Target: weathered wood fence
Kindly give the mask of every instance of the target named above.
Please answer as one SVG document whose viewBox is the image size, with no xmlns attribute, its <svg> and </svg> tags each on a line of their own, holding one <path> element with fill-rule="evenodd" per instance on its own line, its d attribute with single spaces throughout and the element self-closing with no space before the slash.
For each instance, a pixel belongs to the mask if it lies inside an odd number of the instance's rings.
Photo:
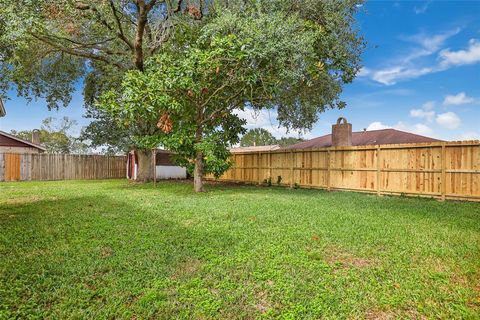
<svg viewBox="0 0 480 320">
<path fill-rule="evenodd" d="M 466 141 L 461 142 L 411 144 L 399 145 L 385 145 L 297 150 L 281 150 L 266 152 L 232 154 L 234 167 L 223 175 L 220 180 L 237 182 L 260 183 L 270 177 L 274 185 L 280 175 L 282 185 L 325 189 L 330 190 L 348 190 L 382 194 L 399 194 L 425 196 L 447 199 L 480 200 L 480 141 Z"/>
<path fill-rule="evenodd" d="M 28 154 L 0 153 L 0 181 L 57 180 L 92 179 L 99 179 L 122 178 L 126 177 L 126 157 L 120 156 L 86 155 L 37 154 Z"/>
</svg>

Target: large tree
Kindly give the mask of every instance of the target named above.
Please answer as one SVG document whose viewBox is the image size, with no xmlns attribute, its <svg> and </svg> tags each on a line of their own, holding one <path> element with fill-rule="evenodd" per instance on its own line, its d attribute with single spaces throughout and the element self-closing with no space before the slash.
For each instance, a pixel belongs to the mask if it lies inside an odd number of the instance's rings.
<svg viewBox="0 0 480 320">
<path fill-rule="evenodd" d="M 93 145 L 112 145 L 112 152 L 136 147 L 131 137 L 151 133 L 155 130 L 155 123 L 143 123 L 127 128 L 120 126 L 107 114 L 95 108 L 93 102 L 106 90 L 119 86 L 124 73 L 129 70 L 143 71 L 145 60 L 156 53 L 161 51 L 164 44 L 170 40 L 172 32 L 177 24 L 190 23 L 202 20 L 206 9 L 204 1 L 160 0 L 2 0 L 0 7 L 0 96 L 4 98 L 7 91 L 12 88 L 16 89 L 19 95 L 29 98 L 45 98 L 50 109 L 66 106 L 70 103 L 72 95 L 82 80 L 87 116 L 94 120 L 85 132 L 85 137 L 92 141 Z M 140 179 L 148 179 L 150 166 L 141 166 L 139 174 Z M 150 156 L 150 151 L 140 150 L 139 154 L 141 158 Z"/>
<path fill-rule="evenodd" d="M 309 128 L 318 117 L 318 113 L 328 108 L 343 107 L 343 103 L 337 99 L 344 83 L 350 82 L 358 71 L 362 40 L 355 29 L 354 16 L 359 0 L 271 0 L 267 1 L 249 0 L 82 0 L 3 0 L 0 9 L 0 89 L 4 93 L 13 86 L 21 96 L 45 98 L 51 108 L 67 105 L 80 80 L 84 80 L 84 94 L 89 113 L 96 121 L 90 132 L 96 143 L 121 141 L 141 149 L 139 156 L 142 163 L 149 163 L 145 140 L 166 134 L 156 126 L 159 119 L 149 118 L 125 126 L 112 117 L 112 113 L 96 108 L 94 102 L 103 92 L 119 88 L 125 72 L 136 69 L 137 74 L 145 72 L 145 61 L 151 56 L 172 55 L 176 60 L 175 50 L 181 53 L 190 48 L 190 41 L 197 46 L 199 37 L 204 36 L 207 28 L 211 34 L 226 36 L 233 33 L 237 41 L 244 42 L 259 55 L 253 59 L 249 57 L 251 66 L 256 71 L 268 69 L 266 65 L 275 66 L 269 72 L 279 74 L 279 82 L 258 96 L 262 99 L 243 99 L 244 107 L 255 108 L 278 108 L 278 121 L 288 128 Z M 296 39 L 297 51 L 277 56 L 275 52 L 286 53 L 291 47 L 289 37 L 293 39 L 303 33 L 308 36 Z M 146 180 L 151 177 L 150 165 L 141 165 L 139 177 Z M 257 86 L 264 79 L 261 74 L 258 79 L 248 79 Z M 265 82 L 262 86 L 266 88 L 272 84 Z M 191 91 L 197 99 L 199 93 Z M 145 110 L 153 107 L 144 104 Z M 236 134 L 242 131 L 235 126 Z M 119 136 L 121 140 L 109 138 Z M 312 31 L 315 35 L 311 44 Z M 306 58 L 304 63 L 297 63 Z"/>
<path fill-rule="evenodd" d="M 357 1 L 311 1 L 278 0 L 274 1 L 240 1 L 233 7 L 216 6 L 207 22 L 194 29 L 186 27 L 180 32 L 190 35 L 187 41 L 178 41 L 167 46 L 161 52 L 150 59 L 143 72 L 137 71 L 127 72 L 120 90 L 116 88 L 104 95 L 99 105 L 125 126 L 156 122 L 161 131 L 135 137 L 137 143 L 146 147 L 161 143 L 176 152 L 179 160 L 194 167 L 195 191 L 203 191 L 203 177 L 206 172 L 219 175 L 229 167 L 227 146 L 238 142 L 238 137 L 244 130 L 244 121 L 236 115 L 247 108 L 256 110 L 277 108 L 279 124 L 289 129 L 309 129 L 318 118 L 318 114 L 329 108 L 343 108 L 344 104 L 339 98 L 343 85 L 352 81 L 359 69 L 360 53 L 363 43 L 356 33 L 353 16 L 357 7 Z"/>
</svg>

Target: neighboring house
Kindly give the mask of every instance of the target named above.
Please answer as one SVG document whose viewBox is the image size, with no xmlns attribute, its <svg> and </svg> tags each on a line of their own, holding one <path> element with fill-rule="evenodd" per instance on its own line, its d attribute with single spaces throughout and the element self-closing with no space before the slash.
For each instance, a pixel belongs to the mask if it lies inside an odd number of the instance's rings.
<svg viewBox="0 0 480 320">
<path fill-rule="evenodd" d="M 230 151 L 231 153 L 235 153 L 254 152 L 261 152 L 272 151 L 280 149 L 280 145 L 269 145 L 265 146 L 259 146 L 241 147 L 231 148 Z"/>
<path fill-rule="evenodd" d="M 0 117 L 2 117 L 6 115 L 6 111 L 3 103 L 1 99 L 0 100 Z"/>
<path fill-rule="evenodd" d="M 358 146 L 374 145 L 397 144 L 424 143 L 439 142 L 443 141 L 436 139 L 394 129 L 373 130 L 371 131 L 364 130 L 360 132 L 352 132 L 352 125 L 344 118 L 339 118 L 336 125 L 332 125 L 332 134 L 330 134 L 288 146 L 284 149 L 307 149 L 333 147 Z"/>
<path fill-rule="evenodd" d="M 44 147 L 40 145 L 39 140 L 38 131 L 34 129 L 34 133 L 32 135 L 32 141 L 24 140 L 2 131 L 0 131 L 0 153 L 42 153 L 46 151 Z"/>
<path fill-rule="evenodd" d="M 158 149 L 156 153 L 156 179 L 187 179 L 187 173 L 186 168 L 178 166 L 171 159 L 173 152 Z M 136 180 L 138 167 L 139 166 L 137 153 L 134 151 L 128 152 L 127 163 L 127 178 L 129 179 Z"/>
</svg>

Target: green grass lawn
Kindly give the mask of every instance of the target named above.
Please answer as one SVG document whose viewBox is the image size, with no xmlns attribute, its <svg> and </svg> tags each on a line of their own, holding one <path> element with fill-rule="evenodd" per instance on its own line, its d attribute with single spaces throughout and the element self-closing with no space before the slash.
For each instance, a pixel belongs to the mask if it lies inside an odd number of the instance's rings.
<svg viewBox="0 0 480 320">
<path fill-rule="evenodd" d="M 191 184 L 164 182 L 157 185 L 139 185 L 117 180 L 89 182 L 84 181 L 62 182 L 0 183 L 0 318 L 89 318 L 94 319 L 197 318 L 280 318 L 285 319 L 352 318 L 382 319 L 399 318 L 453 318 L 480 319 L 480 203 L 438 202 L 434 200 L 393 197 L 380 197 L 354 193 L 257 187 L 212 185 L 205 194 L 193 194 Z"/>
</svg>

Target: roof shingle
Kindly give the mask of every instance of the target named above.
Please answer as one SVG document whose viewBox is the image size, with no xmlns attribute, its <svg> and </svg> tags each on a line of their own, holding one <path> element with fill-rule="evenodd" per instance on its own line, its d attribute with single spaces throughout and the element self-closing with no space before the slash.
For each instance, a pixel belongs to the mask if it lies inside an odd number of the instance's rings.
<svg viewBox="0 0 480 320">
<path fill-rule="evenodd" d="M 359 146 L 372 145 L 393 144 L 423 143 L 432 142 L 441 142 L 442 140 L 427 137 L 415 134 L 394 129 L 384 129 L 382 130 L 378 130 L 355 132 L 352 133 L 352 146 Z M 332 135 L 328 134 L 323 136 L 289 146 L 284 149 L 302 149 L 319 148 L 332 147 Z"/>
</svg>

